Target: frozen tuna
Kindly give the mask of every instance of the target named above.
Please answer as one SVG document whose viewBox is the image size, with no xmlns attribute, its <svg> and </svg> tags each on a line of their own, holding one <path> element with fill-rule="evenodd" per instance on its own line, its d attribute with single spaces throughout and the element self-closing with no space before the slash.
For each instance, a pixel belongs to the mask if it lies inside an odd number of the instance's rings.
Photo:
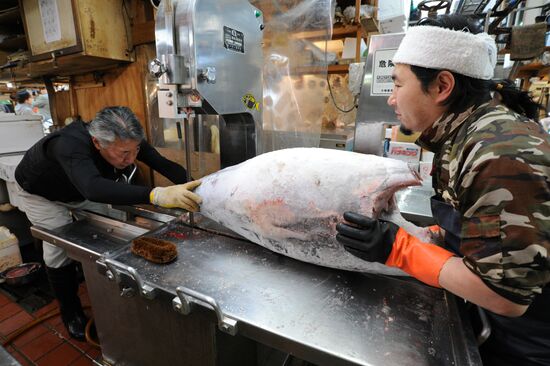
<svg viewBox="0 0 550 366">
<path fill-rule="evenodd" d="M 405 221 L 395 206 L 394 192 L 408 186 L 420 184 L 420 178 L 403 162 L 371 155 L 320 148 L 294 148 L 267 153 L 202 178 L 202 183 L 195 191 L 202 197 L 201 214 L 221 224 L 251 241 L 275 252 L 306 262 L 329 267 L 348 270 L 389 274 L 404 274 L 399 270 L 375 263 L 366 262 L 348 253 L 335 238 L 337 224 L 345 211 L 359 212 L 370 217 L 378 217 L 390 220 L 419 236 L 426 235 L 426 231 Z"/>
</svg>

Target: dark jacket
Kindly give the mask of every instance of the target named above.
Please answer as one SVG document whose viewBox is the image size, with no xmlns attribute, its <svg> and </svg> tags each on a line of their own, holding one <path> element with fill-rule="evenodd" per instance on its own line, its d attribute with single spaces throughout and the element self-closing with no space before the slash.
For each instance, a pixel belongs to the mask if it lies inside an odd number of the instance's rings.
<svg viewBox="0 0 550 366">
<path fill-rule="evenodd" d="M 43 138 L 28 150 L 16 169 L 15 178 L 19 185 L 29 193 L 41 196 L 49 200 L 64 202 L 81 201 L 85 199 L 96 202 L 116 204 L 130 204 L 149 203 L 150 187 L 131 185 L 116 181 L 122 174 L 104 159 L 94 145 L 85 123 L 81 121 L 76 122 Z M 163 157 L 144 140 L 141 144 L 137 159 L 163 175 L 174 183 L 179 184 L 186 182 L 186 172 L 183 167 Z"/>
</svg>

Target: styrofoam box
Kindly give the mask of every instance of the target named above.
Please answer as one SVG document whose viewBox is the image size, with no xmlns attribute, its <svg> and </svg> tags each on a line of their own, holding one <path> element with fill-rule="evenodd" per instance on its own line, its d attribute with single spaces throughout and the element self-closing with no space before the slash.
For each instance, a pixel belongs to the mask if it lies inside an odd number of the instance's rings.
<svg viewBox="0 0 550 366">
<path fill-rule="evenodd" d="M 0 229 L 0 271 L 3 271 L 9 268 L 17 265 L 22 263 L 22 260 L 18 244 L 18 240 L 7 228 L 2 226 Z"/>
<path fill-rule="evenodd" d="M 0 154 L 19 152 L 24 152 L 28 149 L 44 136 L 44 134 L 40 115 L 26 115 L 22 116 L 6 113 L 0 113 Z"/>
</svg>

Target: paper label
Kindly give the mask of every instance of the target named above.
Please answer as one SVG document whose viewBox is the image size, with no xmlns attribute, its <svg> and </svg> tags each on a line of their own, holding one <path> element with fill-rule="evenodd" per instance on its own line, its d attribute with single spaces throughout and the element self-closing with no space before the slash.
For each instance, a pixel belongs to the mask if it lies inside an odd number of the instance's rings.
<svg viewBox="0 0 550 366">
<path fill-rule="evenodd" d="M 61 39 L 61 30 L 58 10 L 56 0 L 39 0 L 39 8 L 41 16 L 41 20 L 44 34 L 44 38 L 46 43 L 50 43 Z"/>
</svg>

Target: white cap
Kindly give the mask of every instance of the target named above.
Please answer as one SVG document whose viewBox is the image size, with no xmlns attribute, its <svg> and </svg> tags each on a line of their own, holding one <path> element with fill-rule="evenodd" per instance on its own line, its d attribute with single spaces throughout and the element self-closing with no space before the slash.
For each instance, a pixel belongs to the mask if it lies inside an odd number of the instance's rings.
<svg viewBox="0 0 550 366">
<path fill-rule="evenodd" d="M 490 80 L 493 76 L 496 63 L 497 53 L 495 41 L 486 33 L 473 34 L 465 31 L 457 31 L 434 26 L 416 26 L 409 28 L 393 58 L 393 63 L 399 63 L 435 69 L 444 69 L 478 79 Z"/>
</svg>

